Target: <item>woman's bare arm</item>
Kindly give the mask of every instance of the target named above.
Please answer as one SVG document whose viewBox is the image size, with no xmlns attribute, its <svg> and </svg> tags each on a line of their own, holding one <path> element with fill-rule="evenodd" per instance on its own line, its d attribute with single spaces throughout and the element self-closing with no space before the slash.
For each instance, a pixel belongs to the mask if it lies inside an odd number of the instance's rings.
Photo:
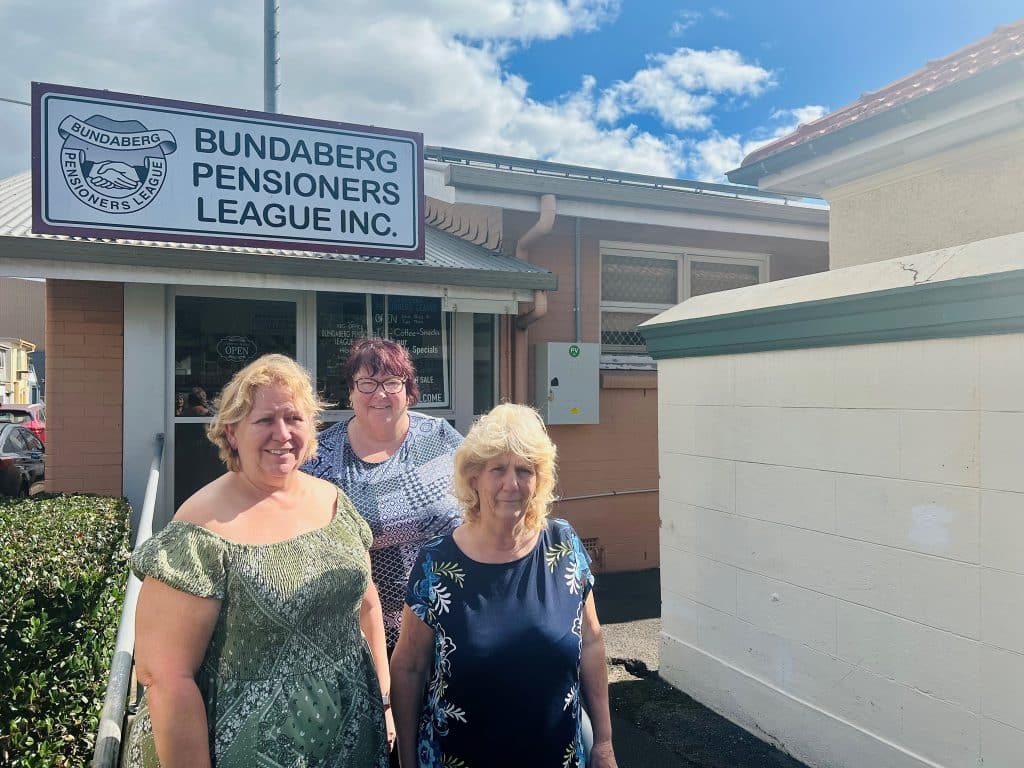
<svg viewBox="0 0 1024 768">
<path fill-rule="evenodd" d="M 135 662 L 138 679 L 147 690 L 146 694 L 158 757 L 163 768 L 207 768 L 211 763 L 209 736 L 205 705 L 195 681 L 195 676 L 201 664 L 218 618 L 221 606 L 220 600 L 195 596 L 175 589 L 153 578 L 145 578 L 141 589 L 136 616 Z"/>
<path fill-rule="evenodd" d="M 391 677 L 388 660 L 381 602 L 375 585 L 371 579 L 362 601 L 359 621 L 362 632 L 368 643 L 375 667 L 382 696 L 390 696 L 391 684 Z M 386 730 L 389 748 L 393 746 L 395 738 L 395 726 L 391 708 L 386 708 L 385 713 Z M 368 552 L 366 557 L 368 569 L 371 565 Z"/>
<path fill-rule="evenodd" d="M 601 626 L 597 614 L 592 592 L 588 597 L 584 606 L 583 625 L 583 643 L 581 663 L 581 674 L 584 699 L 594 730 L 594 742 L 588 768 L 617 768 L 617 763 L 613 751 L 605 648 Z"/>
<path fill-rule="evenodd" d="M 399 755 L 402 768 L 414 768 L 417 763 L 418 724 L 422 705 L 424 687 L 428 676 L 434 643 L 434 631 L 406 606 L 403 612 L 401 633 L 392 658 L 392 701 L 398 733 Z"/>
</svg>

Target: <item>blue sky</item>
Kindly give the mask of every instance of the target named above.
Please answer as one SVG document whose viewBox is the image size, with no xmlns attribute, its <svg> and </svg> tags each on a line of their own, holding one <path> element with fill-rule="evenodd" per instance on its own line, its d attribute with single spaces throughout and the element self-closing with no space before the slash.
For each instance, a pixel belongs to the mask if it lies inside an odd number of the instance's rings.
<svg viewBox="0 0 1024 768">
<path fill-rule="evenodd" d="M 707 6 L 658 0 L 348 0 L 280 0 L 281 112 L 421 131 L 431 144 L 661 175 L 716 180 L 762 143 L 978 39 L 1024 14 L 1019 0 L 934 0 L 837 2 L 721 0 Z M 262 4 L 259 0 L 91 0 L 89 4 L 68 0 L 3 0 L 0 11 L 0 97 L 29 100 L 29 82 L 37 80 L 247 108 L 262 106 Z M 29 109 L 0 101 L 0 179 L 29 168 Z"/>
</svg>

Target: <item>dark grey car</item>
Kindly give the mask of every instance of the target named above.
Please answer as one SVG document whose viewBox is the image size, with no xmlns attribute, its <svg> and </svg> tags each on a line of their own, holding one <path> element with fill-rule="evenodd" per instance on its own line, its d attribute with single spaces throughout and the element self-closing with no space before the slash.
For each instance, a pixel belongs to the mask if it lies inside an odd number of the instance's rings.
<svg viewBox="0 0 1024 768">
<path fill-rule="evenodd" d="M 44 446 L 30 430 L 18 425 L 0 425 L 0 495 L 15 496 L 27 496 L 32 485 L 44 478 Z"/>
</svg>

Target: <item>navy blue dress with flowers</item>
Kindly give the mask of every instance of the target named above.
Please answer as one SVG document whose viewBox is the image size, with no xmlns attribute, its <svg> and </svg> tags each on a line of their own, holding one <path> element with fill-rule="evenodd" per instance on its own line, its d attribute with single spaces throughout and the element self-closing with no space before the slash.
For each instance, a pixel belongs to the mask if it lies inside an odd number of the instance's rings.
<svg viewBox="0 0 1024 768">
<path fill-rule="evenodd" d="M 418 739 L 419 768 L 522 768 L 570 768 L 584 765 L 580 720 L 581 700 L 580 675 L 583 606 L 594 585 L 589 559 L 574 529 L 564 520 L 550 518 L 534 549 L 523 558 L 504 564 L 478 563 L 462 553 L 450 533 L 425 544 L 411 573 L 406 598 L 409 607 L 434 631 L 434 652 L 425 692 Z"/>
</svg>

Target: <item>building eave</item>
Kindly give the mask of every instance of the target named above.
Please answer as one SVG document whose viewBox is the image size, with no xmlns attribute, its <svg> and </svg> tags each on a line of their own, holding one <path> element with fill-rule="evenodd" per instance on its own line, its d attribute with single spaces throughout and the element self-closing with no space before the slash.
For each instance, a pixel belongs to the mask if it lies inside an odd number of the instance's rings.
<svg viewBox="0 0 1024 768">
<path fill-rule="evenodd" d="M 385 260 L 357 261 L 272 253 L 256 254 L 226 250 L 210 251 L 155 245 L 129 244 L 85 240 L 65 241 L 34 237 L 0 236 L 0 256 L 17 260 L 41 261 L 59 259 L 72 264 L 98 264 L 128 267 L 157 268 L 173 266 L 175 270 L 195 270 L 289 276 L 336 278 L 367 281 L 443 284 L 455 286 L 536 290 L 557 290 L 557 275 L 549 272 L 512 272 L 462 268 L 457 269 L 413 264 L 396 265 Z"/>
<path fill-rule="evenodd" d="M 904 164 L 1006 131 L 1019 128 L 1024 117 L 1024 61 L 1017 59 L 980 73 L 971 78 L 923 95 L 901 105 L 748 164 L 727 173 L 729 180 L 738 184 L 756 185 L 761 189 L 780 193 L 827 197 L 830 190 L 875 174 L 896 164 Z"/>
</svg>

